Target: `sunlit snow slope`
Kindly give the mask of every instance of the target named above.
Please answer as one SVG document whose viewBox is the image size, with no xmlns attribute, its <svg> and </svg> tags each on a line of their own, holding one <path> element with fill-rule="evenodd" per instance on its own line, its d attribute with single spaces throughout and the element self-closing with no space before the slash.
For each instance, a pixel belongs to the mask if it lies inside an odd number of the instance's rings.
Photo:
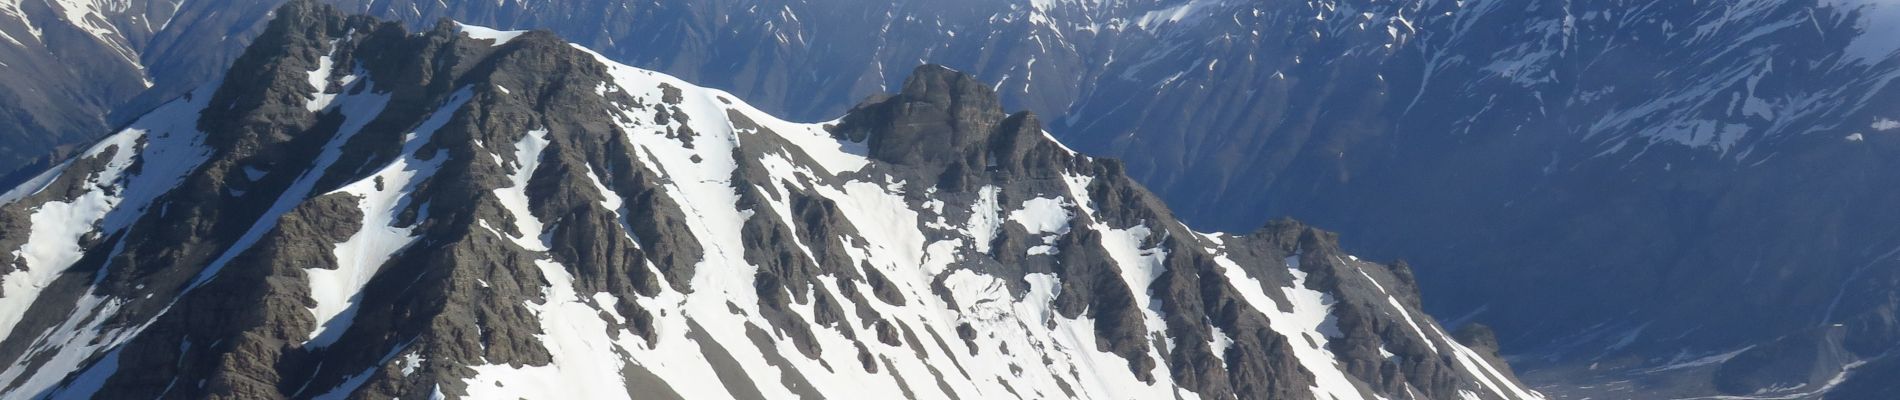
<svg viewBox="0 0 1900 400">
<path fill-rule="evenodd" d="M 820 123 L 783 122 L 721 92 L 608 61 L 543 32 L 507 32 L 447 23 L 421 34 L 306 2 L 293 2 L 218 84 L 176 100 L 0 198 L 0 323 L 1 397 L 374 398 L 1117 398 L 1522 399 L 1540 396 L 1521 387 L 1491 348 L 1462 345 L 1421 310 L 1409 268 L 1361 261 L 1340 251 L 1333 235 L 1281 220 L 1246 235 L 1194 233 L 1113 162 L 1075 154 L 1049 138 L 1031 113 L 1004 114 L 990 86 L 944 67 L 920 66 L 899 93 L 870 99 L 839 120 Z M 1464 336 L 1489 343 L 1481 328 Z"/>
</svg>

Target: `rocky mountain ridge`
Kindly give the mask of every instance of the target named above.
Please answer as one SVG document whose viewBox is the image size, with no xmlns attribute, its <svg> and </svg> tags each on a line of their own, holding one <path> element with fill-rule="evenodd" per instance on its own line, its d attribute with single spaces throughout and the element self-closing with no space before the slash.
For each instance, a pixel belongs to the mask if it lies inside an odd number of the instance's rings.
<svg viewBox="0 0 1900 400">
<path fill-rule="evenodd" d="M 719 91 L 615 63 L 545 32 L 502 31 L 443 22 L 421 33 L 307 1 L 289 3 L 221 80 L 169 102 L 0 197 L 0 247 L 12 249 L 0 280 L 0 360 L 0 384 L 9 399 L 140 395 L 173 398 L 587 397 L 778 398 L 874 393 L 903 397 L 1508 398 L 1540 398 L 1516 382 L 1480 329 L 1460 333 L 1478 347 L 1461 344 L 1423 312 L 1409 267 L 1364 262 L 1341 251 L 1334 235 L 1283 220 L 1245 235 L 1195 233 L 1125 174 L 1119 162 L 1076 154 L 1048 136 L 1033 113 L 1007 113 L 989 85 L 945 67 L 918 67 L 895 94 L 871 98 L 834 122 L 787 123 Z"/>
<path fill-rule="evenodd" d="M 1197 226 L 1245 232 L 1271 217 L 1289 216 L 1345 234 L 1361 255 L 1414 260 L 1435 313 L 1491 325 L 1534 382 L 1550 387 L 1629 387 L 1595 397 L 1807 396 L 1852 372 L 1890 363 L 1900 280 L 1891 234 L 1891 140 L 1895 41 L 1900 6 L 1871 0 L 1569 1 L 1328 0 L 1289 2 L 1199 0 L 886 2 L 789 0 L 335 1 L 333 5 L 426 28 L 442 17 L 502 28 L 547 28 L 616 60 L 729 91 L 770 113 L 804 121 L 836 117 L 865 95 L 899 89 L 916 63 L 941 63 L 990 83 L 1006 108 L 1036 111 L 1056 135 L 1083 152 L 1121 157 L 1127 171 Z M 0 93 L 3 108 L 45 114 L 27 126 L 76 117 L 95 129 L 0 129 L 25 147 L 0 147 L 0 166 L 39 155 L 55 145 L 75 142 L 129 116 L 212 79 L 263 25 L 274 3 L 219 0 L 143 3 L 22 0 L 0 4 L 0 29 L 20 42 L 0 41 L 0 91 L 72 93 L 75 99 L 51 106 Z M 63 37 L 60 55 L 32 44 Z"/>
</svg>

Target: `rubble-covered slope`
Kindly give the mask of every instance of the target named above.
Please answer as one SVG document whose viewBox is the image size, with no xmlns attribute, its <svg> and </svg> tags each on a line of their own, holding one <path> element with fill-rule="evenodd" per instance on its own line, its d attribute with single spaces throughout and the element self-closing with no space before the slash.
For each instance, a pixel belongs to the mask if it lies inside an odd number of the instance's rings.
<svg viewBox="0 0 1900 400">
<path fill-rule="evenodd" d="M 1079 155 L 1050 139 L 1030 113 L 1005 114 L 990 87 L 956 71 L 927 65 L 913 72 L 900 93 L 870 99 L 838 120 L 814 124 L 780 121 L 725 93 L 611 62 L 544 32 L 506 32 L 445 22 L 423 33 L 299 0 L 277 10 L 277 19 L 220 81 L 167 104 L 0 197 L 0 385 L 6 398 L 158 397 L 163 398 L 788 398 L 792 397 L 1025 398 L 1532 398 L 1487 345 L 1462 345 L 1423 312 L 1409 268 L 1361 261 L 1340 251 L 1334 236 L 1290 221 L 1275 222 L 1245 236 L 1191 231 L 1112 161 Z"/>
</svg>

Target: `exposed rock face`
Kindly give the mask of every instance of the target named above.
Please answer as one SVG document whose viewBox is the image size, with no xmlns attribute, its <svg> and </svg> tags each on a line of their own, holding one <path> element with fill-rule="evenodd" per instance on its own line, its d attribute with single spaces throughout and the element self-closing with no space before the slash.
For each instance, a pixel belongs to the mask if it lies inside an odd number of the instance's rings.
<svg viewBox="0 0 1900 400">
<path fill-rule="evenodd" d="M 422 33 L 301 0 L 287 5 L 220 82 L 171 101 L 0 198 L 0 244 L 11 250 L 0 276 L 0 384 L 11 397 L 317 398 L 462 397 L 498 398 L 1089 397 L 1512 399 L 1540 397 L 1520 386 L 1501 362 L 1456 341 L 1423 311 L 1407 267 L 1364 262 L 1341 251 L 1334 235 L 1284 220 L 1243 236 L 1192 232 L 1112 161 L 1082 156 L 1049 139 L 1031 113 L 1005 114 L 991 88 L 949 68 L 920 67 L 897 94 L 871 99 L 833 124 L 791 124 L 753 108 L 731 95 L 611 62 L 544 32 L 501 32 L 443 22 Z"/>
</svg>

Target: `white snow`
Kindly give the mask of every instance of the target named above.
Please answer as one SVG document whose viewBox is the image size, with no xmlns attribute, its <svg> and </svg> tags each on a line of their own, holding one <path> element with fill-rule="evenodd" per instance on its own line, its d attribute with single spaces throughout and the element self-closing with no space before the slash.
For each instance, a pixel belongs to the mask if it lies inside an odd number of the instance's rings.
<svg viewBox="0 0 1900 400">
<path fill-rule="evenodd" d="M 1302 367 L 1313 374 L 1315 379 L 1314 393 L 1322 398 L 1329 396 L 1338 399 L 1363 399 L 1363 395 L 1359 392 L 1338 363 L 1336 357 L 1326 346 L 1328 336 L 1326 332 L 1330 318 L 1330 306 L 1327 295 L 1304 287 L 1304 272 L 1299 272 L 1298 255 L 1287 257 L 1287 270 L 1295 276 L 1295 287 L 1282 288 L 1290 303 L 1291 312 L 1283 312 L 1280 304 L 1266 294 L 1259 280 L 1249 275 L 1222 253 L 1214 258 L 1228 281 L 1254 309 L 1267 315 L 1270 328 L 1285 337 Z"/>
<path fill-rule="evenodd" d="M 1877 131 L 1886 131 L 1896 129 L 1900 129 L 1900 121 L 1886 118 L 1879 118 L 1869 126 L 1870 128 Z"/>
<path fill-rule="evenodd" d="M 1034 235 L 1042 235 L 1042 243 L 1031 246 L 1026 252 L 1030 255 L 1057 255 L 1060 251 L 1052 245 L 1070 232 L 1070 221 L 1075 217 L 1068 207 L 1073 206 L 1064 198 L 1055 198 L 1039 197 L 1025 201 L 1021 208 L 1010 212 L 1008 220 L 1023 226 L 1027 233 Z"/>
<path fill-rule="evenodd" d="M 1001 189 L 994 186 L 987 185 L 978 190 L 978 199 L 970 206 L 971 216 L 966 223 L 966 233 L 971 239 L 976 252 L 989 254 L 991 244 L 1002 229 L 1002 221 L 999 217 L 1000 212 L 998 196 Z"/>
<path fill-rule="evenodd" d="M 432 176 L 448 158 L 445 150 L 441 150 L 424 160 L 417 153 L 430 143 L 435 132 L 447 123 L 455 108 L 447 107 L 434 113 L 413 131 L 405 135 L 401 157 L 370 176 L 352 183 L 330 193 L 358 197 L 358 207 L 363 215 L 358 231 L 332 250 L 338 264 L 336 269 L 310 268 L 305 271 L 309 278 L 311 295 L 318 305 L 311 309 L 320 325 L 312 331 L 305 345 L 311 347 L 324 347 L 333 342 L 351 325 L 363 289 L 389 259 L 415 242 L 414 225 L 397 227 L 398 219 L 412 206 L 414 192 L 419 184 Z M 427 214 L 426 206 L 415 220 L 419 223 Z M 461 102 L 451 101 L 450 106 L 459 107 Z M 467 94 L 459 94 L 461 101 L 466 101 Z"/>
<path fill-rule="evenodd" d="M 319 58 L 319 64 L 316 70 L 307 72 L 307 80 L 314 90 L 312 97 L 306 104 L 306 110 L 314 112 L 324 110 L 338 95 L 334 93 L 326 93 L 334 66 L 333 57 L 339 46 L 339 39 L 329 40 L 329 49 L 327 53 Z"/>
<path fill-rule="evenodd" d="M 1069 232 L 1069 221 L 1075 217 L 1068 208 L 1066 199 L 1039 197 L 1022 202 L 1022 208 L 1010 212 L 1008 220 L 1022 225 L 1028 233 L 1033 234 L 1053 233 L 1062 234 Z"/>
<path fill-rule="evenodd" d="M 546 251 L 547 245 L 540 239 L 545 225 L 531 213 L 529 199 L 526 193 L 528 182 L 540 165 L 542 155 L 549 143 L 546 130 L 534 130 L 526 133 L 515 145 L 515 159 L 508 175 L 510 186 L 495 190 L 495 194 L 501 205 L 514 219 L 513 223 L 517 234 L 507 238 L 526 249 L 536 251 Z"/>
<path fill-rule="evenodd" d="M 1152 294 L 1150 288 L 1152 284 L 1165 270 L 1161 265 L 1168 255 L 1166 250 L 1159 247 L 1145 247 L 1153 233 L 1148 227 L 1139 225 L 1126 229 L 1114 229 L 1098 222 L 1093 228 L 1102 234 L 1101 239 L 1103 247 L 1119 269 L 1124 282 L 1132 293 L 1137 306 L 1143 311 L 1144 323 L 1151 334 L 1160 334 L 1164 336 L 1165 323 L 1158 311 L 1160 307 L 1151 304 L 1158 300 Z M 1168 340 L 1171 348 L 1172 339 Z"/>
<path fill-rule="evenodd" d="M 1097 351 L 1092 321 L 1085 318 L 1071 320 L 1057 315 L 1051 307 L 1060 283 L 1053 274 L 1029 274 L 1024 278 L 1030 287 L 1020 301 L 1014 299 L 1000 279 L 964 270 L 958 270 L 949 274 L 944 283 L 962 309 L 957 311 L 960 320 L 976 327 L 980 358 L 961 361 L 967 370 L 977 373 L 998 373 L 997 381 L 1006 382 L 1026 398 L 1065 397 L 1058 381 L 1073 387 L 1082 398 L 1173 398 L 1175 393 L 1163 374 L 1157 372 L 1158 383 L 1151 385 L 1143 385 L 1127 367 L 1126 361 L 1114 354 Z M 1005 375 L 1012 365 L 1024 368 L 1020 375 Z M 1057 324 L 1054 330 L 1042 329 L 1040 325 L 1052 320 Z M 1033 349 L 1009 354 L 1003 349 Z M 1045 367 L 1036 367 L 1046 362 L 1052 363 Z"/>
<path fill-rule="evenodd" d="M 518 398 L 607 399 L 628 399 L 630 394 L 625 388 L 621 373 L 624 361 L 612 350 L 616 345 L 604 333 L 608 331 L 608 323 L 599 317 L 601 311 L 583 302 L 574 288 L 572 277 L 563 265 L 547 258 L 535 261 L 548 285 L 543 290 L 544 301 L 539 304 L 532 302 L 525 304 L 540 320 L 544 332 L 536 336 L 552 357 L 552 362 L 545 366 L 514 366 L 498 364 L 474 366 L 477 375 L 468 381 L 469 396 L 473 398 L 513 399 Z"/>
<path fill-rule="evenodd" d="M 686 338 L 687 325 L 695 323 L 709 326 L 703 332 L 737 357 L 761 369 L 754 382 L 770 397 L 793 397 L 789 391 L 776 383 L 775 370 L 764 366 L 764 356 L 745 339 L 743 324 L 753 322 L 765 327 L 765 322 L 726 312 L 727 301 L 749 310 L 758 307 L 751 281 L 753 268 L 745 264 L 738 231 L 752 210 L 739 210 L 730 177 L 737 164 L 731 155 L 737 139 L 714 98 L 692 86 L 657 74 L 608 63 L 615 80 L 602 85 L 599 93 L 628 90 L 650 104 L 658 104 L 661 83 L 694 90 L 686 103 L 678 105 L 691 121 L 692 128 L 699 133 L 692 149 L 665 137 L 667 127 L 677 128 L 681 120 L 673 119 L 668 126 L 644 123 L 651 115 L 622 110 L 620 122 L 644 167 L 663 174 L 669 188 L 666 193 L 686 212 L 690 229 L 706 251 L 699 270 L 719 272 L 694 274 L 691 284 L 695 291 L 690 297 L 668 290 L 657 298 L 629 299 L 650 308 L 676 310 L 655 321 L 665 346 L 651 348 L 631 334 L 621 334 L 618 341 L 606 336 L 609 330 L 599 310 L 585 300 L 605 307 L 622 300 L 601 294 L 590 295 L 574 292 L 571 276 L 560 262 L 544 257 L 536 263 L 547 282 L 542 303 L 526 305 L 539 317 L 544 333 L 537 337 L 553 356 L 552 364 L 541 366 L 484 365 L 475 367 L 478 376 L 470 380 L 471 388 L 482 388 L 474 395 L 510 398 L 524 394 L 557 394 L 564 398 L 625 398 L 628 394 L 617 383 L 625 362 L 613 351 L 624 351 L 689 398 L 729 398 L 723 387 L 698 381 L 714 374 L 694 342 Z M 518 161 L 511 176 L 514 186 L 497 191 L 524 236 L 510 238 L 533 252 L 548 247 L 539 234 L 543 223 L 529 213 L 524 199 L 505 192 L 522 189 L 535 166 L 533 161 Z M 517 143 L 519 160 L 538 160 L 540 138 Z"/>
<path fill-rule="evenodd" d="M 418 351 L 412 351 L 404 355 L 402 359 L 401 371 L 404 376 L 411 375 L 426 362 L 426 358 Z"/>
<path fill-rule="evenodd" d="M 196 130 L 197 118 L 211 96 L 201 95 L 190 101 L 181 100 L 168 103 L 119 132 L 93 145 L 80 158 L 110 157 L 101 171 L 71 171 L 91 174 L 85 185 L 87 190 L 69 201 L 51 201 L 37 205 L 29 218 L 32 227 L 24 244 L 0 259 L 24 261 L 26 268 L 0 276 L 0 340 L 5 340 L 42 290 L 80 259 L 84 250 L 80 245 L 84 236 L 113 234 L 132 224 L 156 198 L 175 187 L 184 176 L 203 162 L 209 151 L 201 145 L 203 134 Z M 0 203 L 10 203 L 37 193 L 70 169 L 74 161 L 67 161 L 34 181 L 10 191 Z M 134 176 L 127 173 L 136 162 L 140 169 Z"/>
<path fill-rule="evenodd" d="M 504 31 L 481 26 L 467 24 L 455 22 L 460 32 L 473 39 L 494 41 L 490 46 L 501 46 L 524 33 L 528 32 L 524 30 L 514 30 Z"/>
<path fill-rule="evenodd" d="M 1851 22 L 1861 33 L 1850 41 L 1843 54 L 1845 59 L 1869 65 L 1885 61 L 1893 57 L 1900 49 L 1900 4 L 1889 0 L 1821 0 L 1819 5 L 1833 10 L 1844 15 L 1851 13 L 1857 17 Z"/>
<path fill-rule="evenodd" d="M 137 329 L 102 329 L 108 317 L 117 313 L 124 301 L 99 296 L 89 290 L 75 305 L 74 312 L 65 320 L 35 338 L 27 351 L 0 373 L 0 380 L 16 383 L 8 389 L 13 393 L 39 393 L 54 387 L 70 374 L 76 374 L 75 384 L 66 388 L 64 398 L 90 398 L 88 391 L 98 389 L 118 368 L 115 350 L 103 356 L 107 362 L 95 363 L 80 370 L 98 352 L 116 348 L 131 338 L 128 332 Z M 33 363 L 43 359 L 44 363 Z"/>
<path fill-rule="evenodd" d="M 1185 2 L 1163 9 L 1149 12 L 1135 19 L 1136 26 L 1145 29 L 1157 27 L 1166 24 L 1185 22 L 1205 17 L 1217 7 L 1225 4 L 1226 0 L 1189 0 Z"/>
</svg>

